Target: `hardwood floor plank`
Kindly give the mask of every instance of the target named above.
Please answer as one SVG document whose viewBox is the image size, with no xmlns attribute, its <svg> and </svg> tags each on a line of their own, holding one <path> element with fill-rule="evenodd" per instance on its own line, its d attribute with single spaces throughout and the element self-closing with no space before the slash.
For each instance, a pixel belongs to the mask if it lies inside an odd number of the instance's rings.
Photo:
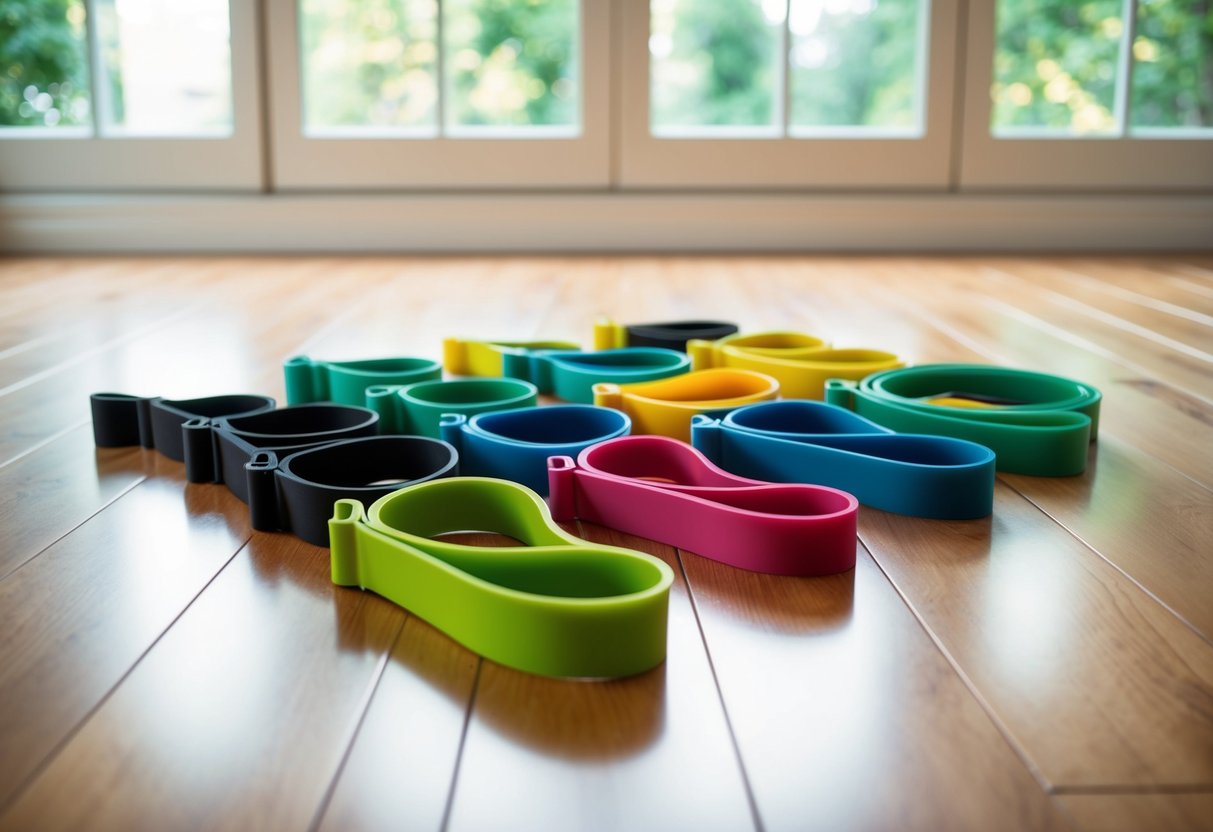
<svg viewBox="0 0 1213 832">
<path fill-rule="evenodd" d="M 412 830 L 440 830 L 458 758 L 464 725 L 480 662 L 479 658 L 419 619 L 409 615 L 394 645 L 367 711 L 318 828 L 324 832 L 405 828 Z"/>
<path fill-rule="evenodd" d="M 1209 811 L 1198 797 L 1213 789 L 1213 584 L 1208 547 L 1213 511 L 1213 403 L 1193 360 L 1212 296 L 1213 262 L 1203 258 L 636 257 L 86 258 L 0 260 L 0 378 L 40 378 L 0 396 L 0 575 L 0 619 L 9 635 L 1 645 L 0 783 L 12 797 L 0 828 L 699 828 L 1051 828 L 1072 819 L 1085 828 L 1188 828 Z M 247 509 L 220 487 L 183 486 L 178 465 L 136 448 L 96 452 L 87 423 L 87 393 L 100 389 L 193 396 L 242 389 L 282 396 L 282 360 L 301 351 L 326 360 L 394 355 L 440 356 L 443 336 L 570 338 L 590 346 L 592 322 L 603 314 L 625 323 L 706 316 L 738 320 L 746 331 L 793 327 L 848 345 L 890 349 L 913 361 L 996 361 L 1086 378 L 1106 392 L 1102 434 L 1086 476 L 1060 479 L 1001 477 L 994 518 L 967 524 L 861 513 L 861 534 L 873 557 L 844 579 L 798 582 L 738 572 L 683 554 L 694 607 L 681 578 L 673 599 L 668 663 L 647 675 L 603 684 L 540 679 L 484 662 L 380 597 L 330 585 L 326 552 L 282 535 L 247 534 Z M 130 329 L 180 309 L 181 322 L 155 332 Z M 76 316 L 54 315 L 57 291 Z M 1177 363 L 1166 338 L 1192 349 Z M 140 530 L 167 527 L 167 544 Z M 1148 789 L 1176 791 L 1164 805 Z"/>
<path fill-rule="evenodd" d="M 257 535 L 226 567 L 0 819 L 0 826 L 43 829 L 220 828 L 236 829 L 303 828 L 311 822 L 344 755 L 381 662 L 400 629 L 404 617 L 398 609 L 366 593 L 344 591 L 331 585 L 327 552 L 285 535 Z"/>
<path fill-rule="evenodd" d="M 855 571 L 826 578 L 796 579 L 745 572 L 684 552 L 682 560 L 764 830 L 819 830 L 1065 829 L 1040 786 L 868 556 L 861 550 Z"/>
<path fill-rule="evenodd" d="M 339 288 L 320 280 L 314 285 L 305 280 L 299 291 L 288 290 L 289 281 L 305 278 L 309 272 L 323 268 L 321 263 L 270 271 L 259 280 L 246 281 L 231 279 L 208 289 L 208 300 L 184 297 L 182 302 L 200 306 L 201 312 L 186 315 L 172 325 L 86 356 L 83 360 L 60 369 L 0 397 L 0 465 L 64 428 L 88 418 L 88 395 L 103 390 L 148 395 L 187 397 L 256 390 L 256 380 L 265 374 L 271 355 L 279 363 L 278 353 L 299 341 L 299 333 L 329 314 L 326 309 Z M 240 284 L 256 287 L 240 290 Z"/>
<path fill-rule="evenodd" d="M 1213 829 L 1213 794 L 1207 793 L 1175 794 L 1136 794 L 1066 795 L 1058 798 L 1059 802 L 1074 819 L 1080 832 L 1137 832 L 1144 829 L 1153 832 L 1208 832 Z"/>
<path fill-rule="evenodd" d="M 0 737 L 0 807 L 4 805 L 47 758 L 105 696 L 244 543 L 250 534 L 246 508 L 220 486 L 185 486 L 180 464 L 165 462 L 177 471 L 160 470 L 0 584 L 0 622 L 6 635 L 0 646 Z"/>
<path fill-rule="evenodd" d="M 1213 611 L 1205 600 L 1213 594 L 1213 562 L 1206 556 L 1213 492 L 1197 483 L 1213 477 L 1213 409 L 1189 400 L 1190 408 L 1178 412 L 1167 398 L 1151 396 L 1155 386 L 1120 376 L 1100 358 L 1068 351 L 1003 317 L 987 318 L 971 295 L 931 286 L 927 273 L 917 278 L 888 278 L 901 299 L 895 311 L 881 304 L 878 291 L 854 284 L 849 303 L 818 298 L 838 318 L 851 318 L 852 306 L 865 308 L 873 325 L 894 339 L 913 340 L 916 361 L 993 361 L 1029 367 L 1047 367 L 1053 372 L 1091 380 L 1104 389 L 1107 400 L 1101 409 L 1101 440 L 1093 450 L 1093 463 L 1082 476 L 1065 478 L 1001 477 L 1208 637 L 1213 640 Z M 1166 448 L 1162 454 L 1199 478 L 1195 482 L 1137 449 Z M 951 288 L 954 275 L 943 266 L 930 271 L 929 277 L 947 276 Z M 1130 483 L 1142 504 L 1126 501 Z M 1141 429 L 1155 421 L 1161 430 Z M 1121 521 L 1108 526 L 1108 517 Z M 769 302 L 781 304 L 777 295 Z"/>
<path fill-rule="evenodd" d="M 753 825 L 744 784 L 701 636 L 671 549 L 586 524 L 580 534 L 588 540 L 643 549 L 670 562 L 677 573 L 670 599 L 668 651 L 666 663 L 640 676 L 604 682 L 555 680 L 525 674 L 484 661 L 464 745 L 449 820 L 450 830 L 578 829 L 583 830 L 747 829 Z"/>
<path fill-rule="evenodd" d="M 145 478 L 153 467 L 152 455 L 138 448 L 96 449 L 90 426 L 79 425 L 57 440 L 32 452 L 0 470 L 0 525 L 4 530 L 5 544 L 0 550 L 0 586 L 5 577 Z"/>
<path fill-rule="evenodd" d="M 1083 787 L 1111 783 L 1139 786 L 1206 786 L 1213 781 L 1213 647 L 1075 539 L 1061 533 L 1034 507 L 1001 483 L 996 489 L 994 518 L 983 521 L 940 521 L 903 517 L 864 508 L 860 516 L 860 537 L 879 564 L 937 638 L 940 644 L 1051 787 Z"/>
</svg>

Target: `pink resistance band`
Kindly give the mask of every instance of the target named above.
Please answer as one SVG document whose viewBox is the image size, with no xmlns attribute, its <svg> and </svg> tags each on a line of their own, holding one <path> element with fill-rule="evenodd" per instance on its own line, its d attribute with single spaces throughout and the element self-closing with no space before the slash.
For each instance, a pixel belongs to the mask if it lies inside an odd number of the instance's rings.
<svg viewBox="0 0 1213 832">
<path fill-rule="evenodd" d="M 782 575 L 817 576 L 843 572 L 855 567 L 857 500 L 848 493 L 828 487 L 803 484 L 773 484 L 732 475 L 713 465 L 703 454 L 679 440 L 661 436 L 623 436 L 591 446 L 580 453 L 576 463 L 568 456 L 551 456 L 548 461 L 551 515 L 558 521 L 584 520 L 660 542 L 746 570 Z"/>
</svg>

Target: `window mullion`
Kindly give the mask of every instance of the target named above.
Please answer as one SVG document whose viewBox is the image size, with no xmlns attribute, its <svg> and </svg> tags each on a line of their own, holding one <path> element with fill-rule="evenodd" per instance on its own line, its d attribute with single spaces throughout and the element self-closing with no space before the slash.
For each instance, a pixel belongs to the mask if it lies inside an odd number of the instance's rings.
<svg viewBox="0 0 1213 832">
<path fill-rule="evenodd" d="M 443 0 L 436 0 L 437 10 L 435 25 L 436 50 L 435 63 L 437 97 L 436 95 L 435 113 L 439 137 L 446 137 L 449 131 L 446 120 L 447 100 L 449 90 L 447 80 L 447 74 L 445 68 L 446 49 L 445 32 L 445 4 Z"/>
<path fill-rule="evenodd" d="M 1138 0 L 1122 0 L 1122 16 L 1124 20 L 1113 106 L 1117 127 L 1117 138 L 1123 138 L 1129 133 L 1130 112 L 1132 92 L 1132 79 L 1134 64 L 1133 51 L 1137 22 L 1137 10 Z"/>
<path fill-rule="evenodd" d="M 85 0 L 85 22 L 89 70 L 88 74 L 91 104 L 92 138 L 101 138 L 109 129 L 103 130 L 103 119 L 105 128 L 110 128 L 109 115 L 112 111 L 110 106 L 108 77 L 105 70 L 99 25 L 98 0 Z"/>
<path fill-rule="evenodd" d="M 780 115 L 779 122 L 781 139 L 789 136 L 791 116 L 790 63 L 791 59 L 790 49 L 791 45 L 790 22 L 792 0 L 788 0 L 785 4 L 785 13 L 780 35 L 779 90 L 777 98 L 780 108 Z"/>
</svg>

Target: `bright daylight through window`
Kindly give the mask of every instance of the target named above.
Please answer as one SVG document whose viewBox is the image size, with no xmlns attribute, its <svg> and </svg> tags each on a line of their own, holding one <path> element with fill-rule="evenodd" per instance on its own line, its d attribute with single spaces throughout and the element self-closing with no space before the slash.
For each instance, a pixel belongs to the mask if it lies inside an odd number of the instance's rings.
<svg viewBox="0 0 1213 832">
<path fill-rule="evenodd" d="M 1124 0 L 1000 0 L 997 7 L 997 42 L 994 65 L 992 126 L 996 135 L 1006 137 L 1025 136 L 1110 135 L 1179 132 L 1213 128 L 1213 5 L 1203 0 L 1138 0 L 1136 20 L 1126 20 Z"/>
<path fill-rule="evenodd" d="M 440 135 L 569 135 L 578 127 L 578 0 L 442 0 L 302 0 L 300 17 L 305 131 L 310 135 L 426 137 Z"/>
<path fill-rule="evenodd" d="M 655 135 L 686 137 L 821 136 L 850 132 L 886 135 L 917 135 L 921 130 L 925 48 L 925 3 L 914 0 L 734 0 L 652 0 L 649 48 L 651 59 L 651 122 Z"/>
<path fill-rule="evenodd" d="M 223 136 L 232 130 L 232 89 L 228 0 L 95 0 L 93 21 L 81 0 L 0 0 L 0 126 L 50 129 L 76 128 L 73 132 L 106 136 Z"/>
</svg>

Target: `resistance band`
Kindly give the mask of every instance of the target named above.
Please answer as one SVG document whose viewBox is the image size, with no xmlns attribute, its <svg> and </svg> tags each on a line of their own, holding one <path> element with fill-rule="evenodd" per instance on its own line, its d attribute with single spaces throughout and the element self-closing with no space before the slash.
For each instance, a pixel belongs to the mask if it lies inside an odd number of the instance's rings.
<svg viewBox="0 0 1213 832">
<path fill-rule="evenodd" d="M 464 475 L 495 477 L 518 482 L 546 497 L 548 491 L 547 459 L 554 455 L 575 456 L 588 446 L 629 433 L 631 423 L 627 415 L 617 410 L 587 405 L 555 405 L 485 413 L 470 417 L 455 413 L 444 417 L 441 428 L 443 438 L 458 450 L 461 470 Z"/>
<path fill-rule="evenodd" d="M 852 493 L 861 504 L 893 513 L 941 519 L 970 519 L 988 516 L 992 512 L 996 455 L 983 445 L 959 439 L 926 435 L 897 434 L 849 411 L 823 402 L 792 400 L 755 404 L 732 411 L 721 420 L 697 415 L 692 423 L 692 442 L 707 458 L 729 472 L 758 480 L 811 483 L 834 487 Z"/>
<path fill-rule="evenodd" d="M 610 440 L 583 450 L 575 462 L 570 457 L 553 457 L 549 462 L 551 514 L 560 522 L 577 518 L 671 545 L 742 569 L 782 575 L 812 576 L 839 573 L 855 567 L 857 500 L 843 491 L 815 485 L 767 483 L 736 476 L 713 465 L 703 454 L 678 440 L 656 436 L 630 436 Z"/>
<path fill-rule="evenodd" d="M 690 320 L 628 325 L 617 324 L 607 318 L 594 324 L 593 341 L 596 350 L 643 346 L 664 348 L 686 352 L 688 340 L 695 339 L 713 341 L 738 332 L 738 327 L 731 322 Z"/>
<path fill-rule="evenodd" d="M 782 397 L 792 399 L 823 399 L 825 382 L 833 378 L 858 380 L 876 372 L 903 366 L 903 362 L 893 353 L 869 349 L 834 349 L 817 337 L 797 332 L 766 332 L 752 335 L 733 335 L 711 342 L 700 340 L 691 341 L 687 346 L 695 369 L 726 367 L 750 370 L 767 374 L 779 381 Z"/>
<path fill-rule="evenodd" d="M 285 385 L 288 405 L 325 401 L 361 407 L 365 401 L 367 388 L 374 386 L 400 386 L 441 378 L 441 365 L 429 359 L 403 357 L 337 362 L 316 361 L 305 356 L 295 356 L 284 363 Z"/>
<path fill-rule="evenodd" d="M 1039 476 L 1067 476 L 1080 474 L 1085 469 L 1089 443 L 1096 440 L 1101 393 L 1087 384 L 1057 376 L 985 365 L 937 364 L 893 370 L 871 376 L 859 382 L 831 381 L 827 386 L 827 401 L 850 409 L 880 425 L 901 432 L 950 436 L 983 444 L 995 453 L 997 470 Z"/>
<path fill-rule="evenodd" d="M 567 402 L 589 404 L 594 401 L 593 386 L 597 383 L 635 383 L 660 379 L 686 373 L 690 368 L 690 358 L 683 353 L 667 349 L 638 347 L 589 352 L 536 351 L 503 355 L 503 374 L 508 377 L 527 380 L 536 385 L 540 393 L 551 394 Z"/>
<path fill-rule="evenodd" d="M 689 442 L 691 417 L 696 414 L 727 410 L 761 401 L 772 400 L 779 395 L 779 383 L 772 377 L 752 371 L 733 369 L 713 369 L 692 372 L 656 381 L 622 386 L 608 383 L 594 385 L 594 404 L 621 410 L 632 418 L 633 433 L 663 435 Z"/>
<path fill-rule="evenodd" d="M 540 496 L 521 486 L 501 480 L 461 477 L 431 481 L 401 489 L 374 502 L 367 511 L 358 500 L 339 500 L 330 523 L 332 579 L 336 585 L 361 587 L 383 596 L 414 613 L 476 653 L 516 669 L 549 676 L 605 678 L 631 675 L 653 668 L 665 658 L 668 595 L 673 576 L 669 566 L 655 557 L 626 549 L 587 543 L 559 529 Z M 431 539 L 445 533 L 471 530 L 501 533 L 524 545 L 486 548 Z"/>
</svg>

